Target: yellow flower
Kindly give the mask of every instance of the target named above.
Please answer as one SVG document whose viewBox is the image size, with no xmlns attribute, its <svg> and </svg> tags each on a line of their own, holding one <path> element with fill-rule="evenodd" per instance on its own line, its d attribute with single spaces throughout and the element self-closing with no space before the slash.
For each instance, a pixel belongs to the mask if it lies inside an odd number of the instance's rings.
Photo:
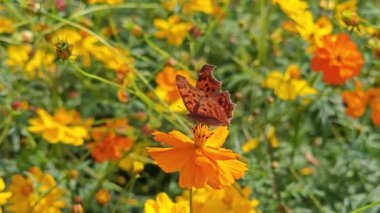
<svg viewBox="0 0 380 213">
<path fill-rule="evenodd" d="M 336 5 L 335 12 L 335 16 L 340 26 L 345 27 L 346 25 L 344 21 L 344 17 L 345 13 L 349 12 L 352 13 L 356 13 L 357 11 L 357 0 L 349 0 L 342 2 Z"/>
<path fill-rule="evenodd" d="M 313 174 L 315 173 L 315 169 L 312 167 L 306 166 L 304 167 L 299 170 L 300 174 L 304 176 L 308 176 Z"/>
<path fill-rule="evenodd" d="M 12 45 L 8 47 L 7 52 L 8 58 L 6 62 L 10 67 L 16 70 L 22 70 L 29 78 L 40 77 L 44 77 L 44 73 L 48 71 L 49 72 L 55 72 L 56 67 L 54 63 L 55 56 L 53 54 L 49 54 L 39 49 L 32 51 L 32 47 L 28 45 L 24 45 L 14 46 Z"/>
<path fill-rule="evenodd" d="M 320 7 L 326 10 L 332 10 L 334 9 L 336 4 L 335 1 L 325 0 L 321 0 L 320 3 Z"/>
<path fill-rule="evenodd" d="M 267 133 L 266 138 L 267 136 L 267 139 L 273 148 L 275 148 L 279 147 L 279 142 L 276 136 L 275 132 L 275 128 L 271 126 L 268 130 Z"/>
<path fill-rule="evenodd" d="M 278 4 L 280 8 L 284 13 L 290 17 L 296 15 L 301 14 L 306 10 L 308 10 L 308 6 L 307 2 L 300 0 L 272 0 L 273 5 L 274 4 Z"/>
<path fill-rule="evenodd" d="M 134 174 L 139 174 L 144 168 L 144 163 L 136 159 L 132 156 L 128 156 L 124 158 L 119 162 L 118 166 L 124 170 L 129 171 Z"/>
<path fill-rule="evenodd" d="M 290 65 L 287 69 L 284 74 L 278 71 L 272 71 L 268 76 L 262 83 L 262 86 L 265 88 L 273 89 L 276 96 L 283 100 L 295 100 L 298 96 L 302 97 L 308 95 L 316 94 L 318 92 L 313 88 L 309 86 L 307 81 L 300 79 L 300 75 L 299 68 L 294 65 Z"/>
<path fill-rule="evenodd" d="M 180 3 L 181 2 L 183 1 L 181 0 L 167 0 L 165 1 L 164 1 L 163 5 L 166 10 L 173 11 Z"/>
<path fill-rule="evenodd" d="M 14 30 L 13 26 L 13 22 L 12 20 L 5 17 L 0 17 L 0 34 L 3 33 L 12 33 Z"/>
<path fill-rule="evenodd" d="M 111 5 L 115 5 L 123 3 L 123 0 L 87 0 L 88 4 L 93 4 L 102 3 Z"/>
<path fill-rule="evenodd" d="M 313 47 L 318 45 L 318 47 L 322 45 L 322 39 L 323 37 L 332 33 L 333 29 L 332 25 L 328 18 L 323 16 L 318 19 L 317 22 L 314 22 L 314 18 L 311 12 L 309 11 L 305 11 L 304 13 L 300 14 L 297 16 L 293 16 L 292 18 L 296 23 L 296 28 L 301 37 L 306 41 Z"/>
<path fill-rule="evenodd" d="M 156 76 L 155 80 L 157 84 L 157 89 L 156 87 L 155 91 L 159 98 L 170 104 L 170 110 L 173 111 L 183 111 L 187 108 L 184 105 L 177 88 L 175 78 L 176 75 L 182 75 L 186 77 L 188 79 L 190 79 L 190 83 L 194 84 L 195 82 L 187 71 L 183 70 L 177 70 L 171 66 L 167 66 Z"/>
<path fill-rule="evenodd" d="M 95 198 L 98 204 L 101 205 L 107 205 L 111 199 L 111 195 L 108 190 L 107 190 L 103 188 L 104 189 L 101 189 L 96 193 Z"/>
<path fill-rule="evenodd" d="M 251 151 L 252 150 L 256 149 L 259 144 L 259 143 L 258 139 L 254 138 L 253 138 L 249 140 L 244 144 L 243 144 L 241 148 L 243 152 L 243 153 L 247 153 Z"/>
<path fill-rule="evenodd" d="M 34 78 L 35 76 L 42 77 L 43 77 L 43 73 L 47 71 L 54 72 L 55 72 L 55 67 L 54 62 L 55 56 L 52 54 L 45 53 L 44 51 L 40 50 L 36 50 L 32 57 L 31 57 L 26 65 L 24 70 L 27 76 L 31 77 L 29 78 Z"/>
<path fill-rule="evenodd" d="M 91 58 L 90 51 L 91 49 L 98 40 L 94 37 L 77 31 L 72 29 L 61 29 L 56 32 L 52 35 L 53 39 L 52 39 L 54 43 L 61 42 L 65 42 L 71 45 L 72 45 L 72 54 L 71 59 L 75 59 L 78 55 L 82 57 L 82 62 L 85 67 L 87 67 L 91 65 Z"/>
<path fill-rule="evenodd" d="M 193 191 L 193 202 L 194 212 L 199 213 L 218 212 L 241 213 L 241 212 L 248 213 L 262 213 L 257 208 L 259 204 L 259 200 L 255 199 L 250 199 L 251 191 L 248 187 L 241 188 L 238 184 L 221 190 L 215 190 L 208 187 L 203 188 L 199 189 Z M 189 195 L 188 193 L 185 193 L 181 196 L 177 197 L 178 201 L 188 201 Z"/>
<path fill-rule="evenodd" d="M 57 186 L 53 176 L 47 173 L 43 173 L 40 169 L 36 167 L 32 167 L 29 171 L 30 175 L 26 177 L 19 174 L 14 175 L 9 186 L 8 191 L 12 193 L 11 198 L 10 196 L 6 210 L 9 212 L 16 212 L 21 213 L 26 212 L 37 213 L 41 213 L 60 212 L 60 208 L 61 209 L 65 207 L 65 202 L 63 198 L 65 191 Z"/>
<path fill-rule="evenodd" d="M 117 53 L 116 53 L 108 47 L 103 45 L 95 45 L 90 48 L 90 50 L 91 54 L 99 61 L 103 63 L 106 67 L 106 68 L 122 73 L 126 74 L 131 72 L 132 70 L 133 72 L 133 62 L 134 62 L 133 58 L 129 55 L 129 51 L 125 49 L 116 48 L 118 49 L 116 49 Z"/>
<path fill-rule="evenodd" d="M 11 197 L 12 193 L 10 192 L 0 192 L 0 205 L 1 206 L 7 203 L 7 200 Z M 3 191 L 5 188 L 5 183 L 3 179 L 1 177 L 0 180 L 0 191 Z M 2 212 L 2 208 L 0 206 L 0 212 L 0 213 Z"/>
<path fill-rule="evenodd" d="M 29 119 L 29 126 L 28 130 L 33 133 L 42 134 L 42 137 L 47 141 L 51 143 L 56 143 L 60 142 L 71 145 L 78 146 L 83 144 L 84 140 L 88 135 L 88 127 L 91 126 L 92 118 L 85 121 L 82 120 L 78 112 L 74 110 L 68 111 L 64 109 L 58 109 L 55 114 L 53 118 L 49 113 L 42 109 L 38 109 L 37 112 L 38 118 Z"/>
<path fill-rule="evenodd" d="M 187 12 L 192 12 L 196 11 L 198 12 L 202 12 L 206 14 L 211 14 L 214 12 L 214 8 L 213 1 L 211 0 L 188 0 L 190 1 L 185 1 L 187 2 L 184 6 L 184 11 Z"/>
<path fill-rule="evenodd" d="M 169 16 L 168 20 L 160 19 L 155 19 L 154 22 L 154 26 L 160 31 L 156 32 L 156 36 L 158 39 L 162 39 L 166 38 L 169 44 L 171 45 L 178 46 L 182 44 L 188 32 L 192 25 L 190 23 L 184 22 L 180 22 L 180 18 L 174 15 L 170 17 Z"/>
<path fill-rule="evenodd" d="M 218 13 L 219 6 L 218 8 L 215 0 L 167 0 L 163 5 L 166 10 L 172 11 L 176 9 L 176 7 L 182 6 L 185 13 L 200 12 L 202 12 L 209 15 L 214 15 L 217 11 Z"/>
<path fill-rule="evenodd" d="M 277 3 L 280 7 L 282 11 L 296 23 L 296 29 L 303 39 L 313 46 L 317 45 L 321 45 L 323 37 L 332 33 L 332 25 L 330 21 L 329 21 L 327 17 L 321 17 L 315 23 L 312 13 L 309 11 L 307 2 L 299 0 L 272 0 L 273 3 Z"/>
<path fill-rule="evenodd" d="M 166 193 L 162 192 L 157 195 L 156 200 L 150 199 L 147 200 L 144 205 L 144 212 L 147 213 L 180 213 L 189 212 L 189 206 L 187 201 L 180 201 L 176 203 L 173 202 Z"/>
<path fill-rule="evenodd" d="M 29 54 L 31 50 L 31 46 L 27 45 L 20 45 L 18 46 L 12 45 L 7 48 L 7 54 L 8 58 L 6 62 L 8 66 L 9 66 L 16 69 L 22 69 L 24 65 L 28 60 L 29 58 Z"/>
<path fill-rule="evenodd" d="M 87 67 L 91 65 L 91 58 L 92 56 L 97 60 L 104 64 L 106 68 L 111 70 L 116 71 L 117 82 L 121 87 L 117 92 L 117 96 L 119 101 L 125 103 L 128 99 L 128 95 L 126 89 L 134 77 L 133 69 L 134 70 L 133 65 L 134 61 L 127 50 L 118 48 L 116 48 L 117 53 L 113 50 L 106 46 L 98 43 L 98 39 L 84 32 L 79 32 L 72 29 L 64 29 L 56 32 L 53 36 L 53 40 L 58 41 L 63 41 L 73 46 L 72 53 L 73 57 L 77 56 L 81 56 L 83 65 Z"/>
</svg>

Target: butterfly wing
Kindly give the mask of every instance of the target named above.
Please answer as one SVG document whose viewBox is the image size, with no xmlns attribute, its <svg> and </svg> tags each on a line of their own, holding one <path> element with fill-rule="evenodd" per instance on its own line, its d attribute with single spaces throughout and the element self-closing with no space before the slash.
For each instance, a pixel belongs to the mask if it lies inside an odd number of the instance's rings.
<svg viewBox="0 0 380 213">
<path fill-rule="evenodd" d="M 235 107 L 235 106 L 234 102 L 233 104 L 230 98 L 230 94 L 226 91 L 224 92 L 219 92 L 212 97 L 218 104 L 218 105 L 224 109 L 226 117 L 227 117 L 229 123 L 232 117 L 232 113 Z"/>
<path fill-rule="evenodd" d="M 176 77 L 176 84 L 185 106 L 190 113 L 193 113 L 195 107 L 198 103 L 200 99 L 200 98 L 205 97 L 205 93 L 197 88 L 191 85 L 184 76 L 178 75 Z"/>
<path fill-rule="evenodd" d="M 229 123 L 229 119 L 226 115 L 226 112 L 224 108 L 220 106 L 218 102 L 212 97 L 204 97 L 203 99 L 202 97 L 196 106 L 195 105 L 194 112 L 190 113 L 189 115 L 193 120 L 210 125 L 228 125 Z"/>
<path fill-rule="evenodd" d="M 176 80 L 179 91 L 185 105 L 189 112 L 189 117 L 196 121 L 210 125 L 229 125 L 235 105 L 231 102 L 230 95 L 227 91 L 223 92 L 221 90 L 221 83 L 214 78 L 212 74 L 215 67 L 214 65 L 205 64 L 200 70 L 198 79 L 197 83 L 195 87 L 190 84 L 184 76 L 177 75 Z"/>
<path fill-rule="evenodd" d="M 214 65 L 206 64 L 204 65 L 203 65 L 199 72 L 198 81 L 197 79 L 196 87 L 201 90 L 205 93 L 206 97 L 210 97 L 216 92 L 220 91 L 221 89 L 221 82 L 220 82 L 214 78 L 212 73 L 215 68 L 215 66 Z"/>
</svg>

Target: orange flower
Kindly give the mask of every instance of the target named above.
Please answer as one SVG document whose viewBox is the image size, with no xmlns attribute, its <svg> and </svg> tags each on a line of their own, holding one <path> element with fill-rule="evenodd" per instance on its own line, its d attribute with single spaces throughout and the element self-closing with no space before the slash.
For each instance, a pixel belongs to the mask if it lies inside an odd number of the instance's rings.
<svg viewBox="0 0 380 213">
<path fill-rule="evenodd" d="M 372 88 L 367 91 L 370 100 L 370 104 L 369 102 L 372 111 L 371 116 L 372 121 L 376 126 L 380 126 L 380 89 L 376 88 Z"/>
<path fill-rule="evenodd" d="M 180 175 L 179 182 L 179 186 L 183 188 L 192 188 L 190 187 L 201 188 L 208 185 L 215 189 L 221 189 L 234 183 L 235 179 L 241 178 L 247 169 L 247 165 L 236 159 L 240 156 L 227 149 L 221 148 L 228 134 L 227 126 L 219 127 L 210 132 L 207 125 L 199 124 L 193 127 L 194 140 L 193 140 L 178 131 L 173 131 L 167 134 L 157 131 L 153 133 L 155 140 L 173 147 L 159 148 L 147 148 L 148 152 L 151 156 L 165 172 L 169 173 L 179 171 Z"/>
<path fill-rule="evenodd" d="M 95 196 L 96 200 L 99 205 L 107 205 L 111 199 L 111 195 L 107 189 L 101 188 L 103 189 L 101 189 L 97 192 Z"/>
<path fill-rule="evenodd" d="M 346 114 L 347 114 L 355 118 L 361 117 L 365 113 L 368 103 L 371 108 L 371 117 L 372 121 L 376 126 L 380 126 L 380 88 L 371 88 L 366 92 L 362 90 L 360 82 L 356 82 L 355 91 L 347 91 L 343 92 L 342 97 L 343 101 L 347 104 Z"/>
<path fill-rule="evenodd" d="M 167 66 L 156 76 L 155 80 L 157 84 L 157 92 L 160 96 L 160 98 L 161 98 L 169 103 L 173 103 L 180 99 L 180 94 L 179 94 L 174 76 L 178 75 L 182 75 L 186 77 L 187 79 L 191 79 L 191 83 L 195 83 L 188 72 L 184 70 L 177 70 L 173 67 L 169 66 Z"/>
<path fill-rule="evenodd" d="M 365 113 L 366 107 L 369 100 L 368 94 L 364 91 L 362 89 L 361 84 L 360 82 L 356 82 L 354 91 L 347 91 L 343 92 L 342 97 L 343 101 L 347 104 L 346 113 L 347 114 L 355 118 L 357 118 L 361 116 Z"/>
<path fill-rule="evenodd" d="M 117 160 L 122 157 L 123 153 L 127 151 L 131 148 L 133 144 L 133 140 L 131 138 L 124 136 L 120 136 L 116 133 L 120 132 L 124 132 L 128 126 L 125 120 L 118 120 L 114 121 L 109 121 L 105 126 L 94 128 L 92 131 L 92 137 L 95 142 L 88 144 L 88 148 L 92 150 L 91 156 L 95 158 L 97 162 L 103 162 L 107 160 Z"/>
<path fill-rule="evenodd" d="M 328 84 L 337 85 L 344 84 L 346 80 L 358 75 L 364 63 L 363 57 L 357 48 L 356 44 L 351 41 L 348 35 L 344 34 L 340 34 L 336 35 L 332 35 L 324 37 L 322 43 L 323 43 L 322 47 L 318 47 L 315 52 L 315 54 L 311 62 L 311 66 L 314 71 L 323 71 L 323 80 Z"/>
</svg>

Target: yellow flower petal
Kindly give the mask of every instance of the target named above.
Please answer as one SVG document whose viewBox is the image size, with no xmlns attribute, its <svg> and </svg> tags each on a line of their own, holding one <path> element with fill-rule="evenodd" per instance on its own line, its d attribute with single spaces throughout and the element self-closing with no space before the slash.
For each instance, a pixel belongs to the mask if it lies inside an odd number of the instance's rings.
<svg viewBox="0 0 380 213">
<path fill-rule="evenodd" d="M 205 143 L 205 146 L 213 147 L 216 148 L 221 147 L 224 143 L 229 133 L 227 126 L 220 126 L 213 130 L 213 134 L 209 137 Z"/>
</svg>

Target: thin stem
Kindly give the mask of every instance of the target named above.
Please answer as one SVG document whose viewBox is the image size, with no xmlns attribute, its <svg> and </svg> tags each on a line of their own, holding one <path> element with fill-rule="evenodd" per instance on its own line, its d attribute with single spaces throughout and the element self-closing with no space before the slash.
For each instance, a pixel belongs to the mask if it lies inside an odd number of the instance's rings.
<svg viewBox="0 0 380 213">
<path fill-rule="evenodd" d="M 272 185 L 273 195 L 275 198 L 277 202 L 277 206 L 279 211 L 282 209 L 281 196 L 278 178 L 277 173 L 273 165 L 272 165 L 274 161 L 273 149 L 271 144 L 268 140 L 267 145 L 267 150 L 269 157 L 271 170 L 272 172 Z"/>
<path fill-rule="evenodd" d="M 118 88 L 122 89 L 124 88 L 120 85 L 116 83 L 103 78 L 96 75 L 91 74 L 85 71 L 78 67 L 75 63 L 71 62 L 69 62 L 69 65 L 75 69 L 76 71 L 85 76 L 93 79 L 110 85 Z"/>
<path fill-rule="evenodd" d="M 191 186 L 189 193 L 189 205 L 190 213 L 193 213 L 193 191 Z"/>
<path fill-rule="evenodd" d="M 380 205 L 380 200 L 378 201 L 377 201 L 363 207 L 357 209 L 349 213 L 359 213 L 364 212 L 364 211 L 369 209 L 377 205 Z"/>
<path fill-rule="evenodd" d="M 84 76 L 107 84 L 121 89 L 125 89 L 120 85 L 116 83 L 103 78 L 96 75 L 91 74 L 85 71 L 78 67 L 75 63 L 69 61 L 69 65 L 74 68 L 77 72 Z M 157 108 L 152 100 L 147 96 L 136 86 L 132 86 L 132 90 L 128 91 L 135 95 L 142 101 L 146 104 L 150 106 L 156 111 L 160 113 L 162 113 L 162 111 L 158 109 Z M 186 124 L 180 119 L 177 119 L 178 123 L 182 126 L 184 130 L 188 129 Z M 166 119 L 174 125 L 178 125 L 166 116 L 165 117 Z"/>
<path fill-rule="evenodd" d="M 167 52 L 158 46 L 147 37 L 144 37 L 145 42 L 154 50 L 158 53 L 165 58 L 169 58 L 173 59 L 176 64 L 180 67 L 185 70 L 190 70 L 186 65 L 180 62 L 173 57 Z"/>
<path fill-rule="evenodd" d="M 258 48 L 258 58 L 261 66 L 262 65 L 266 63 L 267 55 L 268 44 L 267 40 L 268 28 L 269 15 L 269 11 L 267 7 L 267 1 L 265 0 L 261 0 L 259 1 L 260 13 L 260 20 L 261 18 L 260 25 L 260 34 Z"/>
<path fill-rule="evenodd" d="M 82 16 L 87 14 L 96 12 L 101 11 L 115 9 L 158 9 L 159 7 L 159 5 L 150 3 L 123 3 L 125 4 L 115 5 L 104 5 L 94 6 L 87 9 L 85 9 L 77 13 L 73 14 L 70 18 L 74 18 Z"/>
<path fill-rule="evenodd" d="M 9 116 L 5 119 L 4 123 L 4 127 L 3 125 L 2 132 L 0 134 L 0 144 L 2 143 L 7 136 L 10 129 L 12 125 L 12 118 L 13 117 Z"/>
<path fill-rule="evenodd" d="M 88 33 L 93 36 L 106 46 L 119 57 L 121 57 L 125 62 L 126 63 L 130 63 L 129 60 L 114 47 L 108 42 L 103 38 L 94 32 L 85 27 L 73 22 L 46 12 L 44 11 L 40 11 L 40 13 L 50 18 L 61 22 L 74 27 L 82 30 Z M 159 98 L 154 89 L 149 83 L 147 79 L 139 72 L 137 70 L 134 72 L 136 75 L 151 92 L 157 97 L 158 101 L 166 107 L 168 108 L 168 104 L 160 98 Z M 173 113 L 174 117 L 181 126 L 186 127 L 188 127 L 187 126 L 176 113 Z M 111 82 L 105 79 L 101 79 L 100 77 L 92 75 L 92 77 L 95 77 L 96 79 L 101 81 L 105 83 L 110 83 L 114 85 L 114 86 L 118 84 Z M 161 50 L 162 53 L 167 55 L 169 57 L 171 56 L 153 43 L 148 40 L 150 44 L 151 45 L 155 46 L 157 50 Z M 176 61 L 178 65 L 187 70 L 188 70 L 186 66 L 181 63 L 177 61 Z M 91 77 L 91 73 L 90 75 L 87 77 Z M 188 128 L 184 128 L 185 131 Z M 119 84 L 118 87 L 120 87 Z"/>
<path fill-rule="evenodd" d="M 314 194 L 314 193 L 310 192 L 312 193 L 308 193 L 308 196 L 309 198 L 316 207 L 318 208 L 319 212 L 325 212 L 325 210 L 324 210 L 322 205 L 318 199 Z M 296 172 L 292 166 L 288 166 L 288 167 L 290 171 L 290 172 L 295 179 L 304 186 L 304 183 L 303 183 L 301 178 Z"/>
</svg>

